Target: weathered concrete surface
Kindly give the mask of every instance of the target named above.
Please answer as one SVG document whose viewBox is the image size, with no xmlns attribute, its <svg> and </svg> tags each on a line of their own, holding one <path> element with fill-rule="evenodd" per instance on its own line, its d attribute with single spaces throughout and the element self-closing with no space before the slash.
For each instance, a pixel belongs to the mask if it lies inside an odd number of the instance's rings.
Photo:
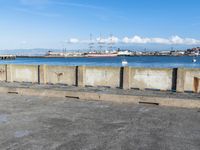
<svg viewBox="0 0 200 150">
<path fill-rule="evenodd" d="M 119 87 L 120 87 L 120 68 L 118 67 L 86 67 L 86 79 L 85 84 L 89 86 L 106 86 L 114 88 Z"/>
<path fill-rule="evenodd" d="M 131 68 L 127 66 L 123 68 L 123 79 L 122 88 L 125 90 L 129 90 L 131 87 Z"/>
<path fill-rule="evenodd" d="M 60 98 L 31 97 L 27 96 L 1 94 L 0 101 L 0 149 L 19 150 L 77 150 L 82 149 L 87 150 L 94 149 L 105 150 L 109 149 L 118 150 L 135 150 L 140 149 L 145 150 L 175 150 L 200 150 L 200 113 L 198 109 L 182 109 L 140 105 L 120 104 L 114 104 L 105 102 L 89 101 L 81 101 L 72 99 Z"/>
<path fill-rule="evenodd" d="M 77 83 L 78 87 L 85 87 L 85 81 L 86 79 L 85 75 L 86 77 L 86 72 L 85 68 L 87 67 L 84 66 L 78 66 L 78 71 L 77 75 L 78 79 L 77 80 L 78 82 Z"/>
<path fill-rule="evenodd" d="M 95 87 L 104 86 L 102 87 L 121 88 L 127 90 L 133 88 L 142 90 L 146 89 L 161 90 L 167 90 L 181 92 L 193 92 L 200 93 L 200 69 L 173 68 L 175 69 L 155 68 L 144 68 L 122 67 L 101 67 L 73 66 L 63 66 L 33 65 L 0 65 L 0 81 L 15 82 L 28 82 L 42 84 L 47 84 L 45 83 L 54 84 L 60 84 L 75 85 L 79 87 L 91 86 Z"/>
<path fill-rule="evenodd" d="M 76 83 L 76 67 L 59 66 L 46 66 L 47 83 L 58 84 L 56 83 L 71 85 L 75 85 Z"/>
<path fill-rule="evenodd" d="M 11 74 L 12 78 L 11 81 L 22 82 L 27 82 L 38 83 L 38 66 L 36 65 L 12 65 L 11 70 Z"/>
<path fill-rule="evenodd" d="M 153 103 L 162 106 L 178 107 L 187 108 L 200 108 L 200 95 L 196 93 L 176 93 L 168 91 L 153 91 L 145 90 L 147 91 L 132 90 L 134 89 L 128 90 L 116 89 L 101 87 L 95 88 L 97 87 L 88 87 L 84 88 L 72 86 L 60 85 L 42 85 L 26 83 L 11 83 L 1 82 L 0 85 L 0 93 L 14 93 L 22 95 L 36 96 L 55 97 L 61 97 L 59 98 L 68 97 L 72 97 L 85 100 L 89 100 L 108 101 L 120 103 L 130 103 L 134 104 L 147 103 Z"/>
<path fill-rule="evenodd" d="M 194 83 L 195 79 L 194 81 L 195 78 L 200 78 L 200 69 L 192 69 L 180 68 L 182 69 L 178 69 L 178 76 L 177 80 L 178 80 L 177 84 L 178 82 L 177 87 L 177 91 L 183 92 L 186 91 L 195 91 L 199 93 L 200 91 L 200 85 L 197 85 L 197 87 L 195 87 L 195 81 Z"/>
<path fill-rule="evenodd" d="M 11 64 L 7 64 L 6 67 L 6 81 L 9 82 L 13 82 L 12 71 L 12 65 Z"/>
<path fill-rule="evenodd" d="M 47 70 L 47 65 L 39 65 L 38 69 L 39 67 L 39 76 L 38 74 L 39 80 L 38 79 L 39 83 L 40 84 L 46 84 L 47 82 L 47 73 L 46 68 Z"/>
<path fill-rule="evenodd" d="M 0 81 L 6 81 L 6 65 L 0 65 Z"/>
<path fill-rule="evenodd" d="M 158 69 L 140 68 L 132 68 L 131 75 L 132 73 L 131 82 L 131 86 L 132 88 L 147 89 L 154 89 L 167 90 L 171 90 L 172 86 L 172 69 Z"/>
</svg>

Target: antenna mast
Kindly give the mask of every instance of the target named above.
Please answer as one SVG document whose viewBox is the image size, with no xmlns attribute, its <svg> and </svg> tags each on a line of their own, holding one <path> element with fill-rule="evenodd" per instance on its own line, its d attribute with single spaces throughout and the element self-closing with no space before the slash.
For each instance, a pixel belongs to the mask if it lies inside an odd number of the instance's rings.
<svg viewBox="0 0 200 150">
<path fill-rule="evenodd" d="M 92 34 L 90 34 L 90 39 L 89 48 L 91 52 L 94 48 L 94 44 Z"/>
<path fill-rule="evenodd" d="M 109 43 L 109 50 L 111 50 L 112 52 L 114 43 L 113 38 L 113 34 L 110 34 L 110 37 L 108 45 Z"/>
<path fill-rule="evenodd" d="M 103 46 L 105 43 L 102 39 L 102 35 L 100 34 L 99 42 L 98 42 L 100 50 L 101 52 L 103 47 Z"/>
</svg>

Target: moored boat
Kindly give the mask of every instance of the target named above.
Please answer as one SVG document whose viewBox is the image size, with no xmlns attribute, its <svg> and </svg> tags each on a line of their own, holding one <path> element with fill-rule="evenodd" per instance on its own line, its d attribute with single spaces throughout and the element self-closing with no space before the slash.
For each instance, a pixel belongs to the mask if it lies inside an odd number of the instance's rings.
<svg viewBox="0 0 200 150">
<path fill-rule="evenodd" d="M 125 66 L 123 67 L 128 66 L 128 64 L 127 60 L 123 59 L 125 60 L 122 60 L 122 66 Z"/>
<path fill-rule="evenodd" d="M 116 53 L 88 53 L 84 56 L 89 57 L 116 57 L 119 55 Z"/>
</svg>

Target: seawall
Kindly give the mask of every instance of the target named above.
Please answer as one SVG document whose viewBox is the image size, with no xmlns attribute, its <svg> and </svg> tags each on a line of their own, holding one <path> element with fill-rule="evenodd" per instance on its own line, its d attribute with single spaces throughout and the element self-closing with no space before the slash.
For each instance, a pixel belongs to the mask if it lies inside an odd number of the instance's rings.
<svg viewBox="0 0 200 150">
<path fill-rule="evenodd" d="M 0 81 L 9 82 L 26 82 L 42 84 L 63 84 L 73 86 L 83 87 L 87 86 L 96 87 L 102 87 L 119 88 L 127 90 L 129 89 L 150 90 L 172 91 L 179 92 L 193 92 L 200 93 L 200 69 L 175 68 L 171 69 L 144 68 L 122 67 L 103 67 L 69 66 L 59 66 L 37 65 L 8 65 L 0 65 Z"/>
</svg>

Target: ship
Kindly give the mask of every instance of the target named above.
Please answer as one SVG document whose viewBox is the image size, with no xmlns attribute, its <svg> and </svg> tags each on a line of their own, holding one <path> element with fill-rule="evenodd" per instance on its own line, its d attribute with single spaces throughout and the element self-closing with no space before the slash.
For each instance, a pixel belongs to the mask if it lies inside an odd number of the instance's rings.
<svg viewBox="0 0 200 150">
<path fill-rule="evenodd" d="M 85 56 L 88 57 L 116 57 L 119 55 L 116 53 L 86 53 Z"/>
<path fill-rule="evenodd" d="M 94 50 L 94 42 L 92 38 L 92 34 L 90 34 L 90 40 L 91 42 L 89 44 L 90 51 L 89 53 L 85 53 L 85 57 L 117 57 L 118 55 L 119 54 L 115 51 L 113 51 L 113 44 L 114 44 L 113 40 L 113 36 L 111 34 L 110 39 L 109 43 L 108 41 L 109 49 L 111 50 L 102 50 L 102 49 L 106 43 L 105 40 L 102 39 L 102 35 L 100 33 L 100 36 L 98 40 L 99 49 L 98 51 Z"/>
</svg>

